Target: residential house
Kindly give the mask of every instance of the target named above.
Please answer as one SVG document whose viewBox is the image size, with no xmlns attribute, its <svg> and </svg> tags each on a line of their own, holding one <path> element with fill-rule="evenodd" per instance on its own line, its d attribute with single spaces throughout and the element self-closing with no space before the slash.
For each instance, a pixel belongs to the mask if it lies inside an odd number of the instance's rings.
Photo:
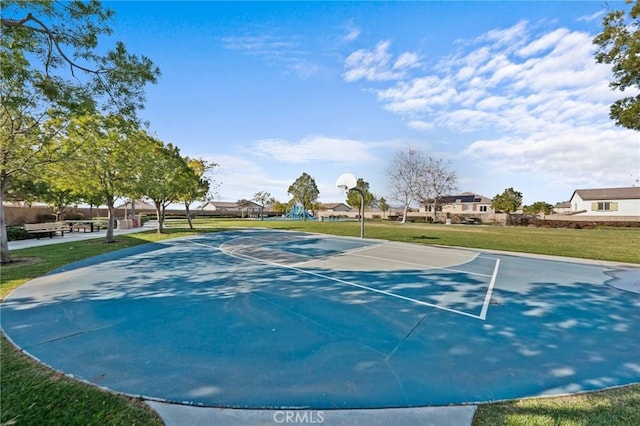
<svg viewBox="0 0 640 426">
<path fill-rule="evenodd" d="M 350 206 L 344 203 L 322 203 L 324 204 L 320 204 L 320 210 L 330 212 L 349 212 L 353 209 Z"/>
<path fill-rule="evenodd" d="M 617 188 L 581 189 L 575 190 L 569 202 L 571 206 L 570 213 L 574 215 L 597 216 L 627 216 L 640 217 L 640 187 L 623 187 Z"/>
<path fill-rule="evenodd" d="M 254 216 L 260 214 L 261 206 L 258 204 L 251 201 L 247 201 L 241 204 L 237 202 L 210 201 L 203 204 L 196 209 L 204 214 L 209 213 L 225 216 Z"/>
<path fill-rule="evenodd" d="M 438 211 L 446 214 L 455 215 L 486 215 L 495 213 L 492 207 L 492 199 L 470 192 L 465 192 L 458 195 L 447 195 L 439 197 L 437 201 Z M 420 209 L 421 212 L 429 213 L 433 211 L 434 199 L 428 200 Z"/>
<path fill-rule="evenodd" d="M 571 202 L 569 201 L 562 201 L 564 202 L 559 202 L 554 205 L 552 210 L 554 214 L 569 214 L 571 211 Z"/>
</svg>

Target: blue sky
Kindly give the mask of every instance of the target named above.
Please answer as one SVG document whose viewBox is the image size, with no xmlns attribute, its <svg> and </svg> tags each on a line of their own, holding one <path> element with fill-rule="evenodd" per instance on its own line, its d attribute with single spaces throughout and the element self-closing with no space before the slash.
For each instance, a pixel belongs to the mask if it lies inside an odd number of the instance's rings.
<svg viewBox="0 0 640 426">
<path fill-rule="evenodd" d="M 525 205 L 539 200 L 553 203 L 569 199 L 574 189 L 636 185 L 640 175 L 640 135 L 615 126 L 608 116 L 610 104 L 621 95 L 609 89 L 610 67 L 594 63 L 592 39 L 600 30 L 606 6 L 604 2 L 497 2 L 211 2 L 105 1 L 115 11 L 114 38 L 124 41 L 130 51 L 150 57 L 163 72 L 158 84 L 147 88 L 147 107 L 140 115 L 150 123 L 150 131 L 162 140 L 179 146 L 183 154 L 219 163 L 213 178 L 220 184 L 217 200 L 230 201 L 252 197 L 258 191 L 268 191 L 280 201 L 288 201 L 287 188 L 305 171 L 317 181 L 322 202 L 344 201 L 345 195 L 334 186 L 338 176 L 347 171 L 369 182 L 372 193 L 393 200 L 385 171 L 395 152 L 412 148 L 448 161 L 459 177 L 458 192 L 469 191 L 492 197 L 510 186 L 523 193 Z M 607 2 L 612 9 L 623 8 L 623 2 Z"/>
</svg>

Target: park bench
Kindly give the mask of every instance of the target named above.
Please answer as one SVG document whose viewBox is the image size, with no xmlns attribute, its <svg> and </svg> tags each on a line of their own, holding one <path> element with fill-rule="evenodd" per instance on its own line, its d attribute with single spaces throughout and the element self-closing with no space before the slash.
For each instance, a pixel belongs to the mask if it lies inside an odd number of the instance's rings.
<svg viewBox="0 0 640 426">
<path fill-rule="evenodd" d="M 67 224 L 59 222 L 53 222 L 49 223 L 24 224 L 24 228 L 27 233 L 34 234 L 38 240 L 42 235 L 47 235 L 51 238 L 58 233 L 63 237 L 65 231 L 71 232 L 71 228 Z"/>
</svg>

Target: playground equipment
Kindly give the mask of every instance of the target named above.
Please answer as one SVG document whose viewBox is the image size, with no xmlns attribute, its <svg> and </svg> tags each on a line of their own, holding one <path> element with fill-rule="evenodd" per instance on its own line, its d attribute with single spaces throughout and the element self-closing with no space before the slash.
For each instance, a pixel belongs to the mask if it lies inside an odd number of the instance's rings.
<svg viewBox="0 0 640 426">
<path fill-rule="evenodd" d="M 315 220 L 316 218 L 303 208 L 302 204 L 295 204 L 292 208 L 283 218 L 294 220 Z"/>
</svg>

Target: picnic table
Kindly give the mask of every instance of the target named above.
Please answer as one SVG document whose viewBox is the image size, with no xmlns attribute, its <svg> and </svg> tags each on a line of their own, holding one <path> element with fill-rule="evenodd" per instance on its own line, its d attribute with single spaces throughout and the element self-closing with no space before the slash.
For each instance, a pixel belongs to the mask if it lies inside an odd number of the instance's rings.
<svg viewBox="0 0 640 426">
<path fill-rule="evenodd" d="M 64 221 L 70 226 L 70 232 L 80 232 L 81 229 L 84 233 L 89 232 L 99 231 L 100 229 L 101 222 L 92 220 L 68 220 Z"/>
</svg>

